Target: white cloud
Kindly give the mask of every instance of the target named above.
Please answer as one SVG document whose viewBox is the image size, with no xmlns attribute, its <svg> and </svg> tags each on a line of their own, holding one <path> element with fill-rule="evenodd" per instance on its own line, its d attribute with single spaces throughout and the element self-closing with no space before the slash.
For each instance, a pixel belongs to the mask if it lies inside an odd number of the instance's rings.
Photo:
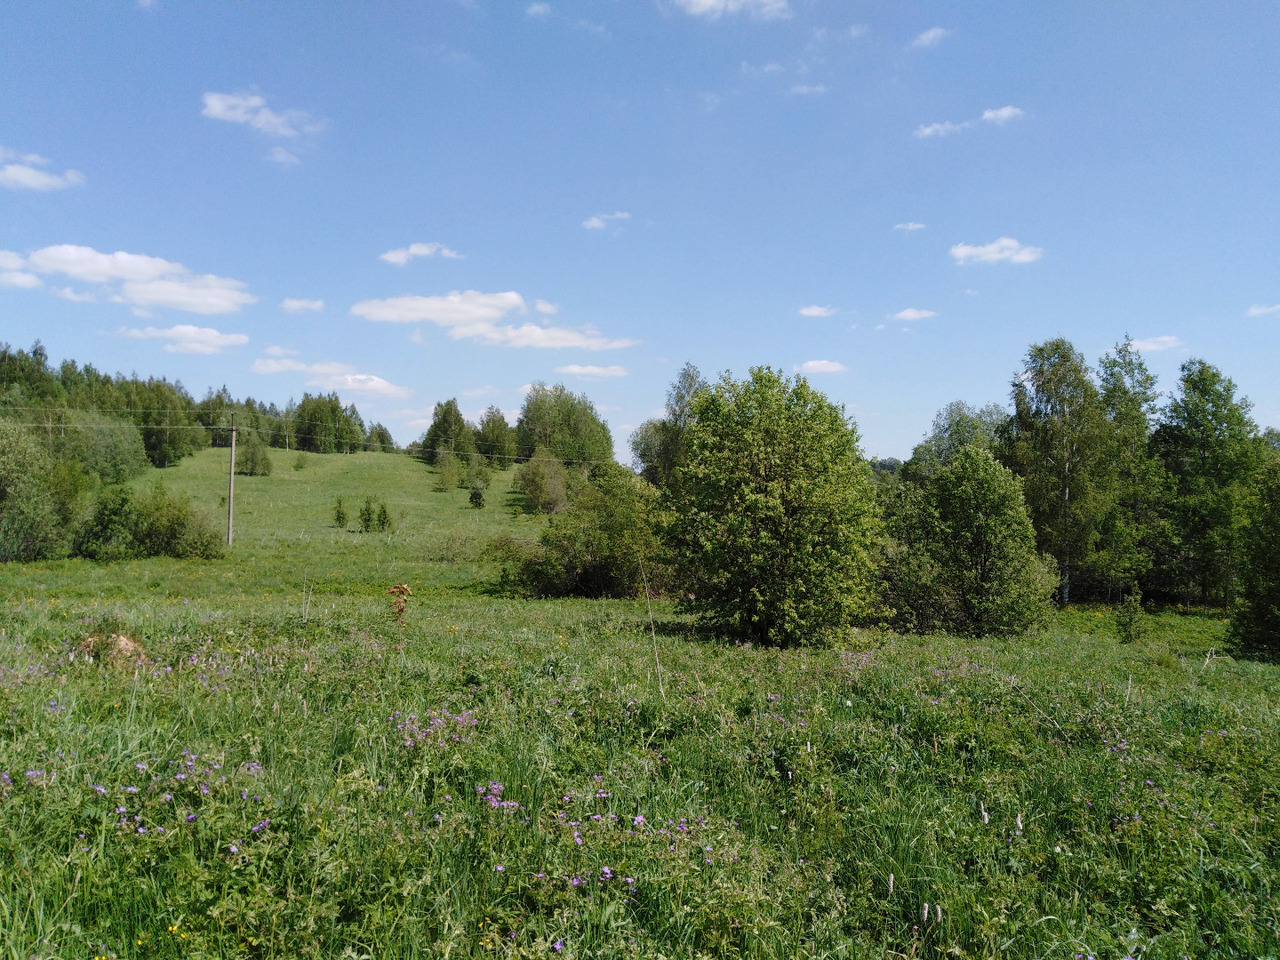
<svg viewBox="0 0 1280 960">
<path fill-rule="evenodd" d="M 807 317 L 823 318 L 832 316 L 837 312 L 836 308 L 830 306 L 812 305 L 799 308 L 800 315 Z"/>
<path fill-rule="evenodd" d="M 24 289 L 35 288 L 41 286 L 42 282 L 39 277 L 31 273 L 17 270 L 0 272 L 0 287 Z"/>
<path fill-rule="evenodd" d="M 849 36 L 853 39 L 858 39 L 867 35 L 869 31 L 869 26 L 865 24 L 854 24 L 849 29 Z"/>
<path fill-rule="evenodd" d="M 611 214 L 603 214 L 590 217 L 582 223 L 583 228 L 591 230 L 604 230 L 608 221 L 619 220 L 625 221 L 630 219 L 632 215 L 628 212 L 621 211 Z"/>
<path fill-rule="evenodd" d="M 0 250 L 0 270 L 23 270 L 26 266 L 26 260 L 20 255 L 15 252 L 6 250 Z"/>
<path fill-rule="evenodd" d="M 1280 315 L 1280 304 L 1270 306 L 1255 304 L 1250 307 L 1246 313 L 1247 317 L 1252 318 L 1275 315 Z"/>
<path fill-rule="evenodd" d="M 827 360 L 811 360 L 798 365 L 795 369 L 799 372 L 808 374 L 837 373 L 846 371 L 847 367 L 840 362 Z"/>
<path fill-rule="evenodd" d="M 303 133 L 316 133 L 323 129 L 324 124 L 303 111 L 291 110 L 276 112 L 267 107 L 265 98 L 259 95 L 241 93 L 233 94 L 206 92 L 203 96 L 203 116 L 228 122 L 245 124 L 267 135 L 290 138 L 296 137 Z"/>
<path fill-rule="evenodd" d="M 544 18 L 550 15 L 552 11 L 550 4 L 543 2 L 535 2 L 527 6 L 525 12 L 528 17 L 535 18 Z"/>
<path fill-rule="evenodd" d="M 921 230 L 926 228 L 926 224 L 915 222 L 907 222 L 894 225 L 895 230 L 910 232 Z"/>
<path fill-rule="evenodd" d="M 296 355 L 298 351 L 290 348 L 286 348 L 278 345 L 274 345 L 267 348 L 263 353 L 273 357 L 282 357 Z"/>
<path fill-rule="evenodd" d="M 572 376 L 587 380 L 601 380 L 611 378 L 627 376 L 628 372 L 624 367 L 617 365 L 604 366 L 572 364 L 555 368 L 555 373 Z"/>
<path fill-rule="evenodd" d="M 67 170 L 61 175 L 39 170 L 25 164 L 8 164 L 0 168 L 0 186 L 12 190 L 28 190 L 44 192 L 60 190 L 84 184 L 85 178 L 79 171 Z"/>
<path fill-rule="evenodd" d="M 811 85 L 797 84 L 790 87 L 790 93 L 794 95 L 821 95 L 827 93 L 825 85 L 821 84 Z"/>
<path fill-rule="evenodd" d="M 139 281 L 130 281 L 123 284 L 121 292 L 125 301 L 139 308 L 164 307 L 205 315 L 211 315 L 237 312 L 245 305 L 256 302 L 257 298 L 246 292 L 244 282 L 210 275 Z"/>
<path fill-rule="evenodd" d="M 686 12 L 693 15 L 716 19 L 725 14 L 747 13 L 754 18 L 761 19 L 787 18 L 792 14 L 787 0 L 675 0 L 676 4 Z"/>
<path fill-rule="evenodd" d="M 1030 263 L 1041 258 L 1043 252 L 1041 248 L 1023 245 L 1015 239 L 1008 237 L 1002 237 L 988 244 L 980 246 L 960 243 L 950 247 L 950 254 L 958 264 L 1008 262 L 1018 264 Z"/>
<path fill-rule="evenodd" d="M 1002 126 L 1010 121 L 1022 118 L 1026 113 L 1016 106 L 1008 105 L 1001 108 L 984 110 L 982 117 L 983 121 Z"/>
<path fill-rule="evenodd" d="M 398 266 L 404 266 L 411 259 L 422 257 L 429 258 L 438 255 L 447 259 L 463 259 L 462 255 L 438 242 L 425 243 L 415 242 L 407 247 L 391 250 L 379 255 L 379 259 Z"/>
<path fill-rule="evenodd" d="M 412 394 L 412 390 L 392 383 L 375 375 L 358 372 L 356 368 L 346 364 L 328 361 L 309 364 L 290 359 L 260 359 L 254 362 L 251 368 L 254 373 L 271 374 L 287 372 L 298 372 L 306 375 L 306 384 L 320 389 L 339 392 L 354 392 L 391 398 L 403 398 Z"/>
<path fill-rule="evenodd" d="M 324 306 L 323 300 L 315 299 L 285 298 L 280 305 L 281 309 L 289 313 L 312 312 L 319 312 L 323 310 Z"/>
<path fill-rule="evenodd" d="M 937 312 L 928 309 L 906 308 L 893 315 L 893 318 L 900 321 L 910 322 L 932 318 L 938 316 Z"/>
<path fill-rule="evenodd" d="M 609 339 L 590 329 L 577 330 L 526 323 L 516 326 L 498 323 L 513 311 L 525 312 L 525 301 L 514 291 L 489 294 L 469 290 L 461 293 L 456 291 L 444 296 L 405 296 L 387 299 L 362 301 L 352 306 L 351 313 L 370 321 L 400 323 L 429 321 L 446 329 L 451 339 L 469 339 L 493 345 L 550 348 L 574 347 L 591 350 L 615 349 L 634 345 L 637 341 L 626 339 Z"/>
<path fill-rule="evenodd" d="M 46 247 L 32 253 L 28 259 L 29 268 L 38 274 L 60 273 L 81 282 L 108 284 L 121 283 L 120 289 L 112 291 L 116 298 L 137 308 L 166 307 L 206 315 L 235 312 L 257 300 L 241 281 L 210 275 L 196 275 L 181 264 L 150 256 L 119 251 L 108 255 L 84 246 L 64 244 Z"/>
<path fill-rule="evenodd" d="M 918 126 L 914 132 L 914 136 L 920 139 L 947 136 L 968 128 L 970 124 L 966 122 L 958 124 L 947 121 Z"/>
<path fill-rule="evenodd" d="M 937 46 L 945 37 L 949 35 L 950 31 L 940 27 L 933 27 L 917 35 L 913 40 L 911 46 L 917 48 L 932 48 Z"/>
<path fill-rule="evenodd" d="M 80 292 L 68 287 L 55 288 L 54 293 L 60 298 L 72 302 L 97 302 L 98 297 L 91 292 Z"/>
<path fill-rule="evenodd" d="M 249 341 L 249 337 L 242 334 L 224 334 L 215 329 L 185 324 L 181 324 L 165 329 L 161 329 L 149 326 L 145 328 L 122 328 L 117 335 L 138 339 L 150 340 L 155 339 L 166 341 L 164 351 L 174 353 L 205 354 L 216 354 L 226 347 L 243 345 Z"/>
<path fill-rule="evenodd" d="M 1158 352 L 1178 348 L 1184 345 L 1180 338 L 1170 335 L 1165 335 L 1136 340 L 1132 344 L 1135 349 L 1148 352 Z"/>
<path fill-rule="evenodd" d="M 295 165 L 300 163 L 300 159 L 294 154 L 282 147 L 277 145 L 270 150 L 265 159 L 283 165 Z"/>
<path fill-rule="evenodd" d="M 558 313 L 559 309 L 558 305 L 542 299 L 535 300 L 535 310 L 539 313 L 546 315 L 553 315 Z"/>
</svg>

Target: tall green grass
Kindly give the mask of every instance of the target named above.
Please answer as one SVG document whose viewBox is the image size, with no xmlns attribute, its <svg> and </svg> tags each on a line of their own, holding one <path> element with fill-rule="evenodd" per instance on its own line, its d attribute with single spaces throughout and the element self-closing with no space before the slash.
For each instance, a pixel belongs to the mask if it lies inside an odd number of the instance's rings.
<svg viewBox="0 0 1280 960">
<path fill-rule="evenodd" d="M 699 639 L 662 603 L 655 652 L 643 601 L 522 601 L 495 595 L 483 544 L 500 533 L 534 537 L 540 524 L 503 503 L 504 474 L 483 511 L 469 508 L 466 491 L 434 494 L 426 469 L 402 457 L 311 457 L 302 472 L 280 462 L 270 478 L 236 478 L 237 544 L 227 559 L 208 563 L 151 560 L 96 566 L 79 561 L 0 567 L 0 895 L 0 957 L 518 956 L 755 957 L 955 956 L 1084 957 L 1276 956 L 1279 949 L 1280 670 L 1225 655 L 1220 619 L 1162 613 L 1142 643 L 1120 645 L 1105 609 L 1066 610 L 1043 636 L 996 642 L 854 633 L 841 648 L 778 652 Z M 209 451 L 164 474 L 168 487 L 218 509 L 227 452 Z M 382 496 L 397 522 L 389 535 L 334 530 L 332 501 Z M 116 633 L 138 640 L 147 655 L 117 659 L 83 641 Z M 400 581 L 415 590 L 401 628 L 383 591 Z"/>
</svg>

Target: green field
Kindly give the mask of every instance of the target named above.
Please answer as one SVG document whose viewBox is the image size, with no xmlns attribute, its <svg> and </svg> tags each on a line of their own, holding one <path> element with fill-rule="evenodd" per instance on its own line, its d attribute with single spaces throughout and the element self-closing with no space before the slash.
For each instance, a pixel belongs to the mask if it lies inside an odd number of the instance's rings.
<svg viewBox="0 0 1280 960">
<path fill-rule="evenodd" d="M 0 957 L 795 957 L 918 956 L 1082 957 L 1280 956 L 1280 667 L 1228 656 L 1220 615 L 1165 612 L 1152 618 L 1146 639 L 1122 645 L 1106 608 L 1069 608 L 1036 637 L 981 641 L 854 632 L 836 646 L 784 651 L 736 646 L 696 635 L 668 603 L 636 601 L 525 601 L 501 594 L 486 546 L 497 535 L 536 536 L 545 520 L 521 514 L 500 473 L 482 511 L 469 508 L 466 490 L 435 494 L 427 467 L 390 453 L 308 457 L 302 470 L 278 450 L 272 477 L 236 479 L 236 547 L 221 561 L 60 562 L 0 566 Z M 207 450 L 156 476 L 225 522 L 226 450 Z M 341 494 L 352 517 L 366 495 L 384 498 L 396 522 L 391 533 L 361 534 L 333 526 L 333 501 Z M 402 627 L 391 613 L 387 588 L 401 582 L 413 590 Z M 114 633 L 134 639 L 146 655 L 110 657 L 105 641 Z"/>
</svg>

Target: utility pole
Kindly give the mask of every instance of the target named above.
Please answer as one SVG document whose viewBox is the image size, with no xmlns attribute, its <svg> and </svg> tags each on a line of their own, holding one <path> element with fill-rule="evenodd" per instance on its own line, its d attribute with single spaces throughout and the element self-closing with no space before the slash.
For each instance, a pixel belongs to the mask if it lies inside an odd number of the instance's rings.
<svg viewBox="0 0 1280 960">
<path fill-rule="evenodd" d="M 233 540 L 234 485 L 234 478 L 235 472 L 234 467 L 236 439 L 236 430 L 233 417 L 231 428 L 230 460 L 229 471 L 227 534 L 227 545 L 231 547 Z"/>
</svg>

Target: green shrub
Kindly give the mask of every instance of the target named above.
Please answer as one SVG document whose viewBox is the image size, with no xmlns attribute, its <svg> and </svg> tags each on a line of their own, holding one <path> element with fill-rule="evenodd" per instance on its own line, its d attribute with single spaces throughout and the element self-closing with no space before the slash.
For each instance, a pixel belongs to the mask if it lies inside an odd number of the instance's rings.
<svg viewBox="0 0 1280 960">
<path fill-rule="evenodd" d="M 359 526 L 362 533 L 379 532 L 384 532 L 390 529 L 391 519 L 388 509 L 384 501 L 370 497 L 366 497 L 358 513 Z"/>
<path fill-rule="evenodd" d="M 447 492 L 456 489 L 461 482 L 464 475 L 463 465 L 457 456 L 447 451 L 438 451 L 435 456 L 434 461 L 436 472 L 436 480 L 434 488 L 436 492 Z"/>
<path fill-rule="evenodd" d="M 53 465 L 35 438 L 24 428 L 0 420 L 0 561 L 28 561 L 66 555 L 67 528 L 59 516 L 59 504 L 50 482 Z"/>
<path fill-rule="evenodd" d="M 477 509 L 482 509 L 485 505 L 485 487 L 482 485 L 473 485 L 470 490 L 469 497 L 469 503 L 472 508 Z"/>
<path fill-rule="evenodd" d="M 333 510 L 333 520 L 336 527 L 341 530 L 345 530 L 347 526 L 349 519 L 345 506 L 343 497 L 338 497 L 335 502 Z"/>
<path fill-rule="evenodd" d="M 292 466 L 294 471 L 301 471 L 307 466 L 308 458 L 305 451 L 299 451 L 295 458 Z"/>
<path fill-rule="evenodd" d="M 646 576 L 652 584 L 659 579 L 657 557 L 659 546 L 654 523 L 657 496 L 653 486 L 616 464 L 600 464 L 592 471 L 589 481 L 577 491 L 566 509 L 552 517 L 535 550 L 525 548 L 519 553 L 508 552 L 504 559 L 518 561 L 507 578 L 514 581 L 524 592 L 538 596 L 630 597 L 640 595 Z"/>
<path fill-rule="evenodd" d="M 943 629 L 968 636 L 1022 634 L 1045 619 L 1056 580 L 1050 561 L 1036 554 L 1034 533 L 1018 479 L 979 444 L 969 444 L 953 454 L 951 461 L 928 479 L 898 484 L 889 494 L 886 513 L 887 542 L 881 568 L 881 595 L 889 621 L 900 630 L 917 631 Z"/>
<path fill-rule="evenodd" d="M 246 431 L 244 442 L 238 445 L 235 460 L 235 474 L 251 476 L 269 476 L 272 470 L 272 462 L 267 445 L 255 431 Z"/>
<path fill-rule="evenodd" d="M 1112 610 L 1113 620 L 1118 638 L 1125 643 L 1133 643 L 1143 638 L 1147 632 L 1146 615 L 1141 602 L 1142 593 L 1134 586 Z"/>
<path fill-rule="evenodd" d="M 556 514 L 568 507 L 570 492 L 571 478 L 569 469 L 545 447 L 538 447 L 531 458 L 517 470 L 514 482 L 515 489 L 524 495 L 529 511 Z"/>
<path fill-rule="evenodd" d="M 188 498 L 169 494 L 162 483 L 158 482 L 147 492 L 136 496 L 123 487 L 108 488 L 99 498 L 89 519 L 79 532 L 75 544 L 76 555 L 100 561 L 166 556 L 181 559 L 213 559 L 223 555 L 224 547 L 221 537 L 210 521 L 195 509 Z"/>
</svg>

